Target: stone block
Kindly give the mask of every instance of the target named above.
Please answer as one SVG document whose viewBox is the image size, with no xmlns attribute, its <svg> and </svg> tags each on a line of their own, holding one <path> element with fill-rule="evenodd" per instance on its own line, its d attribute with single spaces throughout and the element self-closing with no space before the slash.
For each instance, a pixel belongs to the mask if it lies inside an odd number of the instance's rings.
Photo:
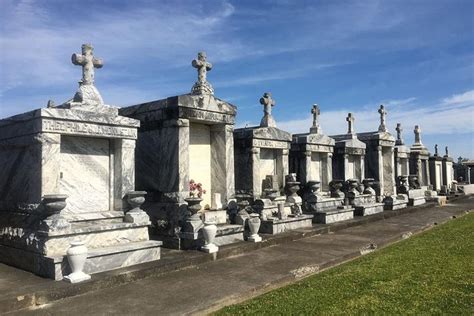
<svg viewBox="0 0 474 316">
<path fill-rule="evenodd" d="M 354 208 L 350 207 L 341 207 L 343 208 L 324 211 L 319 211 L 313 214 L 316 216 L 313 218 L 313 222 L 318 223 L 327 224 L 348 220 L 353 219 L 354 215 Z"/>
<path fill-rule="evenodd" d="M 357 216 L 366 216 L 376 214 L 384 211 L 384 203 L 373 203 L 375 204 L 359 206 L 355 206 L 354 215 Z"/>
</svg>

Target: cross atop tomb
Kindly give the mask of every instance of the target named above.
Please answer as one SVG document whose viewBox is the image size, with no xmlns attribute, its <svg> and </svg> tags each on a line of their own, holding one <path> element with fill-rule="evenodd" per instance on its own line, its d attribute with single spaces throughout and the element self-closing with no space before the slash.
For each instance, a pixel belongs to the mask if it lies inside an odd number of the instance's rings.
<svg viewBox="0 0 474 316">
<path fill-rule="evenodd" d="M 421 145 L 422 144 L 421 139 L 421 130 L 419 126 L 417 125 L 415 125 L 414 133 L 415 135 L 415 144 L 417 144 Z"/>
<path fill-rule="evenodd" d="M 100 68 L 104 65 L 102 59 L 95 58 L 93 55 L 93 48 L 91 44 L 82 44 L 82 54 L 78 54 L 74 53 L 71 58 L 73 64 L 82 66 L 83 72 L 83 76 L 80 82 L 81 85 L 94 85 L 94 68 Z"/>
<path fill-rule="evenodd" d="M 438 156 L 438 144 L 435 144 L 434 149 L 435 147 L 435 151 L 434 156 Z"/>
<path fill-rule="evenodd" d="M 192 66 L 197 69 L 198 73 L 198 79 L 193 86 L 191 93 L 199 95 L 205 94 L 209 94 L 213 95 L 214 91 L 212 87 L 208 81 L 207 83 L 207 72 L 212 69 L 212 64 L 207 61 L 207 56 L 205 52 L 199 52 L 197 59 L 192 60 Z"/>
<path fill-rule="evenodd" d="M 310 129 L 310 133 L 317 134 L 321 133 L 322 131 L 320 127 L 319 121 L 320 111 L 319 106 L 316 104 L 315 103 L 312 107 L 311 112 L 313 116 L 313 121 L 312 126 Z"/>
<path fill-rule="evenodd" d="M 445 157 L 449 157 L 449 155 L 448 146 L 445 146 Z"/>
<path fill-rule="evenodd" d="M 386 118 L 387 112 L 384 107 L 384 105 L 380 105 L 378 112 L 380 115 L 380 124 L 378 130 L 380 132 L 387 132 L 386 123 Z"/>
<path fill-rule="evenodd" d="M 404 143 L 404 141 L 402 137 L 402 133 L 403 129 L 401 125 L 401 123 L 397 123 L 396 130 L 397 132 L 397 136 L 396 145 L 403 145 Z"/>
<path fill-rule="evenodd" d="M 355 118 L 352 113 L 348 113 L 346 120 L 348 123 L 348 134 L 354 134 L 354 126 Z"/>
<path fill-rule="evenodd" d="M 271 93 L 267 92 L 266 92 L 260 100 L 260 105 L 261 103 L 264 107 L 264 116 L 261 121 L 260 126 L 263 127 L 276 127 L 276 123 L 272 116 L 272 107 L 276 104 L 274 100 L 272 98 Z"/>
</svg>

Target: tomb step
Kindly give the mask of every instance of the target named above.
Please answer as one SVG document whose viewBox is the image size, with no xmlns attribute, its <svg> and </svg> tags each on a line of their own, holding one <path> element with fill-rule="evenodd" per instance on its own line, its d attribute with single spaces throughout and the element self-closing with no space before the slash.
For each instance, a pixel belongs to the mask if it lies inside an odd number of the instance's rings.
<svg viewBox="0 0 474 316">
<path fill-rule="evenodd" d="M 113 222 L 118 219 L 122 219 L 124 216 L 124 212 L 120 211 L 105 211 L 101 212 L 94 212 L 80 213 L 68 214 L 64 214 L 64 216 L 70 223 L 81 222 L 99 221 L 104 222 Z"/>
<path fill-rule="evenodd" d="M 104 247 L 119 245 L 124 245 L 136 242 L 145 241 L 149 239 L 148 228 L 148 223 L 130 223 L 126 222 L 108 223 L 99 223 L 91 224 L 91 222 L 77 222 L 72 224 L 70 228 L 64 230 L 45 232 L 41 232 L 40 238 L 44 240 L 43 245 L 41 249 L 46 255 L 51 256 L 61 255 L 65 254 L 72 241 L 82 241 L 90 249 L 96 249 Z"/>
<path fill-rule="evenodd" d="M 147 240 L 146 241 L 134 242 L 92 249 L 89 250 L 86 262 L 84 266 L 84 273 L 91 274 L 113 270 L 138 264 L 153 261 L 160 259 L 162 241 Z M 62 279 L 64 275 L 70 274 L 70 268 L 66 256 L 49 257 L 54 264 L 54 278 L 58 280 Z"/>
</svg>

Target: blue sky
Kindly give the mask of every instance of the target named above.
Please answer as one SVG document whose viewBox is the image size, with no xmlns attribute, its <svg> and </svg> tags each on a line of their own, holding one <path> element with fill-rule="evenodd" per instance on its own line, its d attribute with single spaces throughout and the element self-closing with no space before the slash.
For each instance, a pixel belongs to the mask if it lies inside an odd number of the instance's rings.
<svg viewBox="0 0 474 316">
<path fill-rule="evenodd" d="M 257 102 L 264 92 L 271 91 L 276 102 L 273 112 L 279 127 L 295 133 L 308 131 L 311 123 L 310 110 L 313 102 L 321 106 L 321 124 L 324 132 L 331 135 L 346 132 L 346 113 L 352 111 L 356 118 L 355 128 L 358 132 L 376 130 L 378 126 L 378 105 L 384 103 L 388 111 L 388 126 L 393 132 L 397 122 L 402 122 L 406 144 L 413 143 L 413 128 L 416 123 L 422 127 L 422 141 L 432 152 L 435 142 L 442 148 L 448 143 L 451 156 L 474 157 L 474 1 L 451 0 L 357 1 L 120 1 L 0 0 L 0 118 L 45 106 L 50 98 L 59 104 L 73 96 L 82 71 L 70 61 L 71 53 L 80 52 L 81 43 L 90 42 L 95 46 L 95 55 L 104 59 L 104 67 L 96 71 L 96 84 L 107 104 L 124 106 L 189 92 L 197 76 L 190 64 L 199 50 L 205 50 L 214 67 L 207 77 L 216 90 L 215 95 L 238 106 L 237 126 L 257 125 L 262 115 L 262 106 Z"/>
</svg>

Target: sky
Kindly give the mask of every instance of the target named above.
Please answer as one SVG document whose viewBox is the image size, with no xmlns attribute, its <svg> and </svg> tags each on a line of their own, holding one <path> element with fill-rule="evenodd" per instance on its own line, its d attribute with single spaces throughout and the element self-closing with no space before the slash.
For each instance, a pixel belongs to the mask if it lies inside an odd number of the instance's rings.
<svg viewBox="0 0 474 316">
<path fill-rule="evenodd" d="M 406 144 L 411 145 L 414 139 L 413 127 L 420 124 L 423 143 L 433 152 L 435 143 L 442 149 L 448 144 L 451 157 L 474 157 L 474 1 L 467 0 L 307 1 L 218 1 L 87 0 L 75 1 L 47 0 L 0 0 L 0 119 L 45 106 L 50 98 L 59 104 L 73 97 L 82 70 L 71 63 L 71 53 L 80 53 L 82 43 L 92 43 L 96 57 L 104 59 L 104 67 L 96 71 L 96 85 L 107 104 L 121 107 L 188 93 L 198 76 L 191 63 L 199 51 L 205 51 L 214 68 L 207 74 L 216 96 L 237 106 L 237 127 L 258 125 L 263 114 L 259 100 L 264 92 L 271 92 L 276 103 L 273 114 L 279 128 L 294 133 L 308 132 L 311 124 L 311 106 L 316 103 L 321 107 L 320 123 L 324 133 L 330 135 L 346 133 L 347 127 L 346 117 L 348 112 L 355 114 L 355 132 L 377 131 L 379 123 L 378 105 L 384 104 L 387 110 L 387 126 L 394 135 L 396 123 L 401 123 Z"/>
</svg>

